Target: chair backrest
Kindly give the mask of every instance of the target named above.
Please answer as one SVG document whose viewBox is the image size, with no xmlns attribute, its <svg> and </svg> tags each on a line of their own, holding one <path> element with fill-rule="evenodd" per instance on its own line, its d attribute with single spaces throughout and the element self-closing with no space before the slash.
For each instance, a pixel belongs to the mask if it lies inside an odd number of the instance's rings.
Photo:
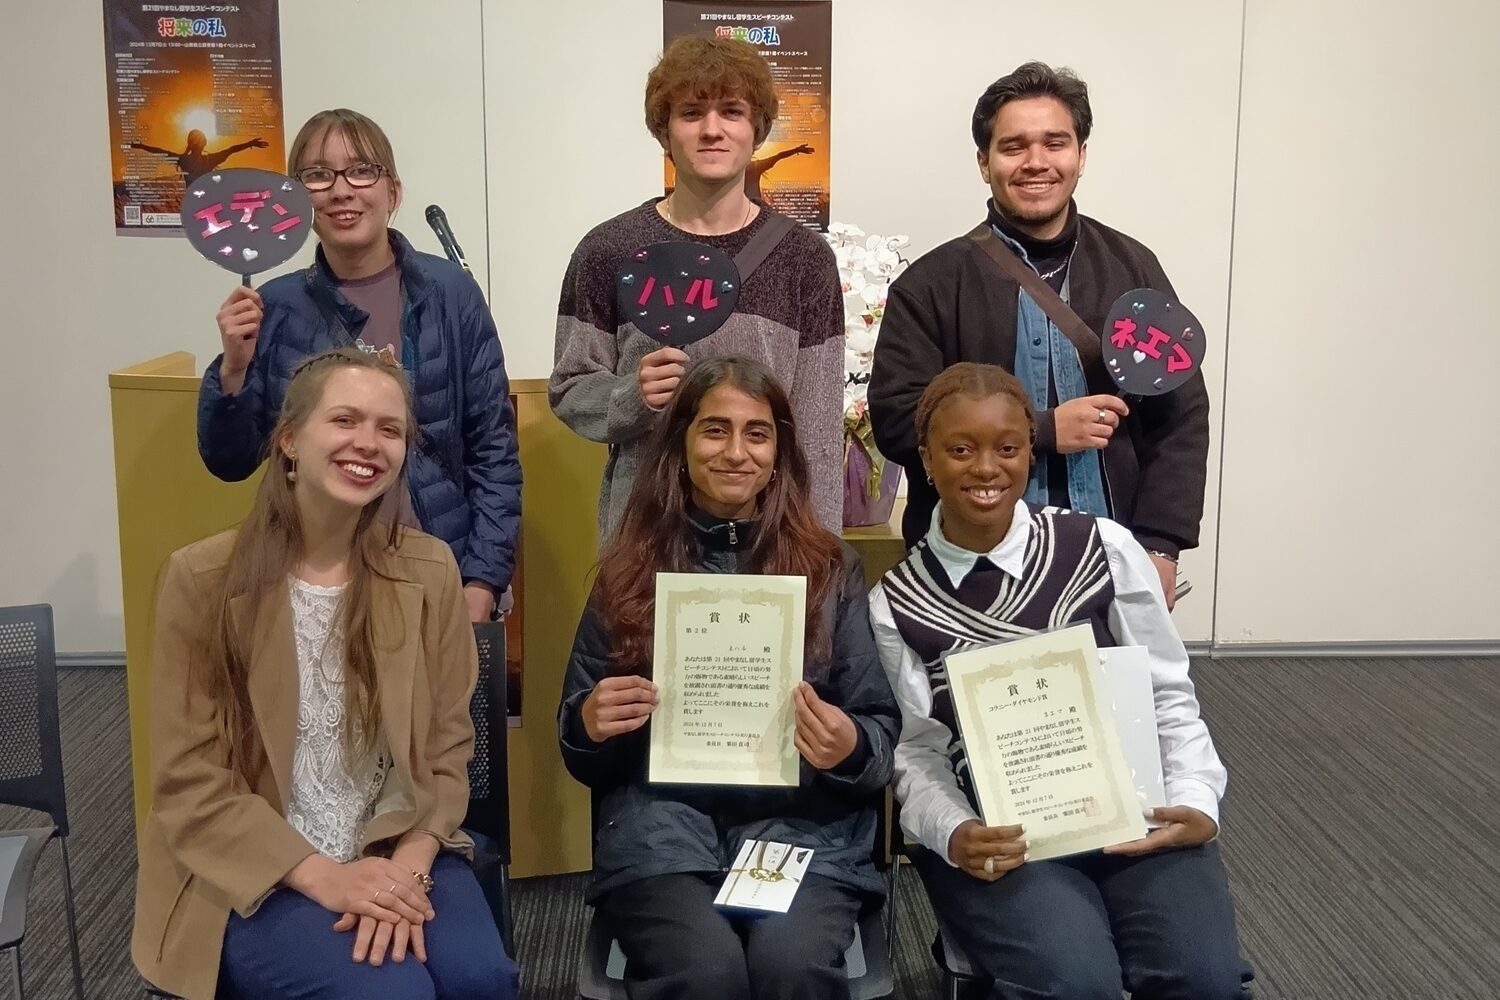
<svg viewBox="0 0 1500 1000">
<path fill-rule="evenodd" d="M 67 836 L 68 828 L 60 738 L 53 617 L 49 604 L 0 608 L 0 802 L 46 812 L 62 834 Z"/>
<path fill-rule="evenodd" d="M 508 709 L 505 629 L 503 621 L 474 624 L 479 661 L 478 678 L 469 707 L 475 731 L 475 750 L 469 764 L 470 800 L 463 827 L 491 839 L 502 863 L 509 864 L 511 853 L 507 739 Z"/>
<path fill-rule="evenodd" d="M 877 870 L 884 872 L 891 868 L 894 860 L 891 837 L 896 808 L 893 787 L 888 785 L 877 792 L 872 798 L 877 818 L 877 822 L 872 852 L 872 858 Z"/>
</svg>

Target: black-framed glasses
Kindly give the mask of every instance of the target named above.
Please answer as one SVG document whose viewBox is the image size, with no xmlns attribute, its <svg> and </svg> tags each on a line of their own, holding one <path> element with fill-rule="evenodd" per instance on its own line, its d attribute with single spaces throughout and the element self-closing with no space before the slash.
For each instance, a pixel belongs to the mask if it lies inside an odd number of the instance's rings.
<svg viewBox="0 0 1500 1000">
<path fill-rule="evenodd" d="M 306 167 L 295 175 L 307 190 L 315 192 L 330 189 L 335 183 L 338 177 L 343 177 L 351 187 L 362 188 L 372 186 L 377 183 L 385 172 L 385 168 L 379 164 L 369 163 L 357 163 L 341 170 L 336 170 L 323 166 Z"/>
</svg>

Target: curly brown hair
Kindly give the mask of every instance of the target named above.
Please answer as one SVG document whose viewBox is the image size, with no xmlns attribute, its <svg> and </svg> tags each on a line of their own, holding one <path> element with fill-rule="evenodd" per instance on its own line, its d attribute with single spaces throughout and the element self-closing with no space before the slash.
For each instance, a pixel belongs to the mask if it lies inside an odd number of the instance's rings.
<svg viewBox="0 0 1500 1000">
<path fill-rule="evenodd" d="M 677 38 L 669 43 L 648 76 L 644 104 L 646 125 L 651 134 L 665 147 L 667 143 L 667 128 L 674 102 L 690 97 L 710 100 L 730 97 L 743 99 L 750 105 L 756 144 L 765 140 L 777 115 L 778 102 L 769 65 L 751 44 L 739 40 L 690 36 Z"/>
</svg>

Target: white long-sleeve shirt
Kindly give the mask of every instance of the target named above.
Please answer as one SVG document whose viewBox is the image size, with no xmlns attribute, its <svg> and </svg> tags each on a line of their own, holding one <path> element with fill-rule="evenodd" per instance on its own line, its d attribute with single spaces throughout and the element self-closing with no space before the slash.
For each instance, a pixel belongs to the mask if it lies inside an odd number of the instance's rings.
<svg viewBox="0 0 1500 1000">
<path fill-rule="evenodd" d="M 1216 821 L 1228 777 L 1202 719 L 1189 671 L 1188 656 L 1167 609 L 1156 570 L 1146 552 L 1125 527 L 1107 519 L 1096 519 L 1115 593 L 1108 612 L 1108 627 L 1118 645 L 1143 645 L 1149 652 L 1167 805 L 1189 805 Z M 958 783 L 947 751 L 954 734 L 932 715 L 932 687 L 920 657 L 901 639 L 883 584 L 877 584 L 870 594 L 872 622 L 883 663 L 902 712 L 902 732 L 895 754 L 896 795 L 901 805 L 901 825 L 906 834 L 947 860 L 949 839 L 960 823 L 979 818 Z M 939 503 L 925 540 L 955 589 L 983 555 L 1014 579 L 1021 575 L 1032 528 L 1031 514 L 1024 502 L 1018 502 L 1010 530 L 990 553 L 973 552 L 955 545 L 942 535 Z"/>
</svg>

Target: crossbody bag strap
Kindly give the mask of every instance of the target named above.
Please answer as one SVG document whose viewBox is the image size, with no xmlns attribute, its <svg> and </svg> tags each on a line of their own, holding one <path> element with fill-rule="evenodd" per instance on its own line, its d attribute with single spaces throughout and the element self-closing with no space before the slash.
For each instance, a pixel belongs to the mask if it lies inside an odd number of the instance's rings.
<svg viewBox="0 0 1500 1000">
<path fill-rule="evenodd" d="M 1035 272 L 1006 247 L 994 233 L 989 225 L 985 222 L 966 235 L 985 252 L 1007 276 L 1016 282 L 1042 309 L 1045 314 L 1073 345 L 1085 367 L 1085 373 L 1089 370 L 1091 360 L 1103 358 L 1100 335 L 1091 329 L 1077 313 Z"/>
<path fill-rule="evenodd" d="M 739 274 L 742 287 L 776 247 L 798 224 L 793 220 L 762 206 L 762 211 L 767 213 L 766 221 L 760 229 L 736 255 L 734 261 Z"/>
</svg>

